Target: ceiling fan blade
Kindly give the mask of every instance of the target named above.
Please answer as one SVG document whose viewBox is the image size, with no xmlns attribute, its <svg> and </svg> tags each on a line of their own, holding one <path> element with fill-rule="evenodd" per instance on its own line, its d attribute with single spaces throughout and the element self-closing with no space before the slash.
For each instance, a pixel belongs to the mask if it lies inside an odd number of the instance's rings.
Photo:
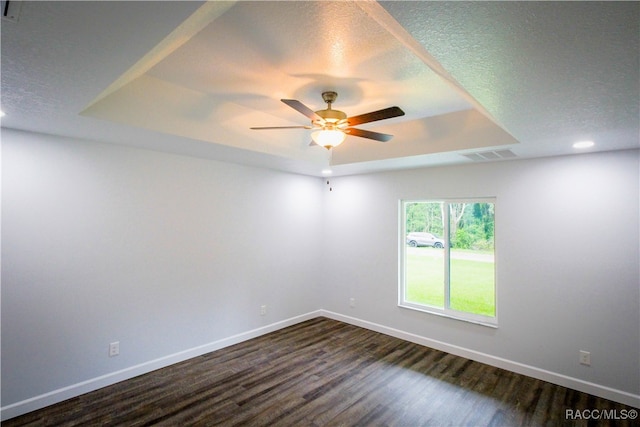
<svg viewBox="0 0 640 427">
<path fill-rule="evenodd" d="M 324 120 L 312 110 L 297 100 L 289 99 L 281 99 L 281 101 L 289 106 L 307 117 L 312 121 L 317 120 Z"/>
<path fill-rule="evenodd" d="M 403 110 L 396 106 L 352 117 L 350 117 L 347 119 L 349 126 L 353 126 L 365 123 L 392 118 L 395 117 L 402 116 L 405 114 Z"/>
<path fill-rule="evenodd" d="M 249 129 L 256 130 L 262 130 L 283 129 L 312 129 L 312 126 L 278 126 L 274 127 L 252 127 Z"/>
<path fill-rule="evenodd" d="M 356 136 L 370 139 L 382 142 L 386 142 L 392 139 L 394 135 L 385 134 L 362 129 L 352 128 L 348 128 L 344 131 L 349 135 Z"/>
</svg>

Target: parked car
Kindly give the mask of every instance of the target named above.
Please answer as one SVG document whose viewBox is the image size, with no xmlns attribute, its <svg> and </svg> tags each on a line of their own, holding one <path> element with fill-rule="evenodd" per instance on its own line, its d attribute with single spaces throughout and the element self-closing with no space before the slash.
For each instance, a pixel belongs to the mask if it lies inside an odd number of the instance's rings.
<svg viewBox="0 0 640 427">
<path fill-rule="evenodd" d="M 438 248 L 444 248 L 444 240 L 430 233 L 424 232 L 412 232 L 407 235 L 406 239 L 406 243 L 412 247 L 427 246 Z"/>
</svg>

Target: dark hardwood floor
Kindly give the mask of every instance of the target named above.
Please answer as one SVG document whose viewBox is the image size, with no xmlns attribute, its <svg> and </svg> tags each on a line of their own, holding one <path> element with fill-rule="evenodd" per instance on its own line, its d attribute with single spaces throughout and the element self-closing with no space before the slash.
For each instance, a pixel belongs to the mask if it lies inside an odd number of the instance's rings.
<svg viewBox="0 0 640 427">
<path fill-rule="evenodd" d="M 187 426 L 243 425 L 252 426 L 447 426 L 484 426 L 637 425 L 637 420 L 566 420 L 566 410 L 610 410 L 620 418 L 623 412 L 635 409 L 617 403 L 493 367 L 350 325 L 324 318 L 317 318 L 261 337 L 146 374 L 4 422 L 2 426 L 144 426 L 148 425 Z"/>
</svg>

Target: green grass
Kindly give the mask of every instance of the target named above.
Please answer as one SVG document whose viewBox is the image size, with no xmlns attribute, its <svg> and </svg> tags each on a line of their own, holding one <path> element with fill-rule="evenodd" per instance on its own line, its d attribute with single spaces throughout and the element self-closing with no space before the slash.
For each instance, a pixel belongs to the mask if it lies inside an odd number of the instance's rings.
<svg viewBox="0 0 640 427">
<path fill-rule="evenodd" d="M 455 251 L 452 250 L 451 270 L 450 303 L 451 308 L 460 311 L 489 316 L 495 316 L 494 271 L 494 263 L 460 259 L 455 259 Z M 407 251 L 407 267 L 406 282 L 407 300 L 411 302 L 444 308 L 444 271 L 443 250 L 430 248 L 420 248 Z"/>
<path fill-rule="evenodd" d="M 426 255 L 411 253 L 407 250 L 406 262 L 406 297 L 408 301 L 444 308 L 444 261 L 442 255 L 443 250 L 427 248 L 419 251 L 428 251 Z"/>
</svg>

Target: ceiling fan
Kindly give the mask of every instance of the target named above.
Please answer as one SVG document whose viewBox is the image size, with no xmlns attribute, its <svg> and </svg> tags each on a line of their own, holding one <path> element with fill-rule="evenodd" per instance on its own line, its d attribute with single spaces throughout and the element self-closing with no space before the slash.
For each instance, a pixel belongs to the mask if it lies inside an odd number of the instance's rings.
<svg viewBox="0 0 640 427">
<path fill-rule="evenodd" d="M 332 103 L 337 99 L 337 93 L 332 91 L 322 92 L 322 97 L 328 108 L 315 112 L 296 99 L 281 99 L 281 101 L 310 119 L 312 125 L 302 126 L 262 127 L 252 127 L 253 130 L 288 129 L 302 128 L 315 130 L 312 134 L 312 145 L 317 144 L 329 150 L 343 142 L 347 135 L 357 136 L 383 142 L 389 141 L 394 135 L 386 134 L 355 128 L 353 126 L 380 120 L 401 116 L 405 114 L 399 107 L 395 106 L 357 116 L 349 117 L 342 111 L 331 109 Z"/>
</svg>

